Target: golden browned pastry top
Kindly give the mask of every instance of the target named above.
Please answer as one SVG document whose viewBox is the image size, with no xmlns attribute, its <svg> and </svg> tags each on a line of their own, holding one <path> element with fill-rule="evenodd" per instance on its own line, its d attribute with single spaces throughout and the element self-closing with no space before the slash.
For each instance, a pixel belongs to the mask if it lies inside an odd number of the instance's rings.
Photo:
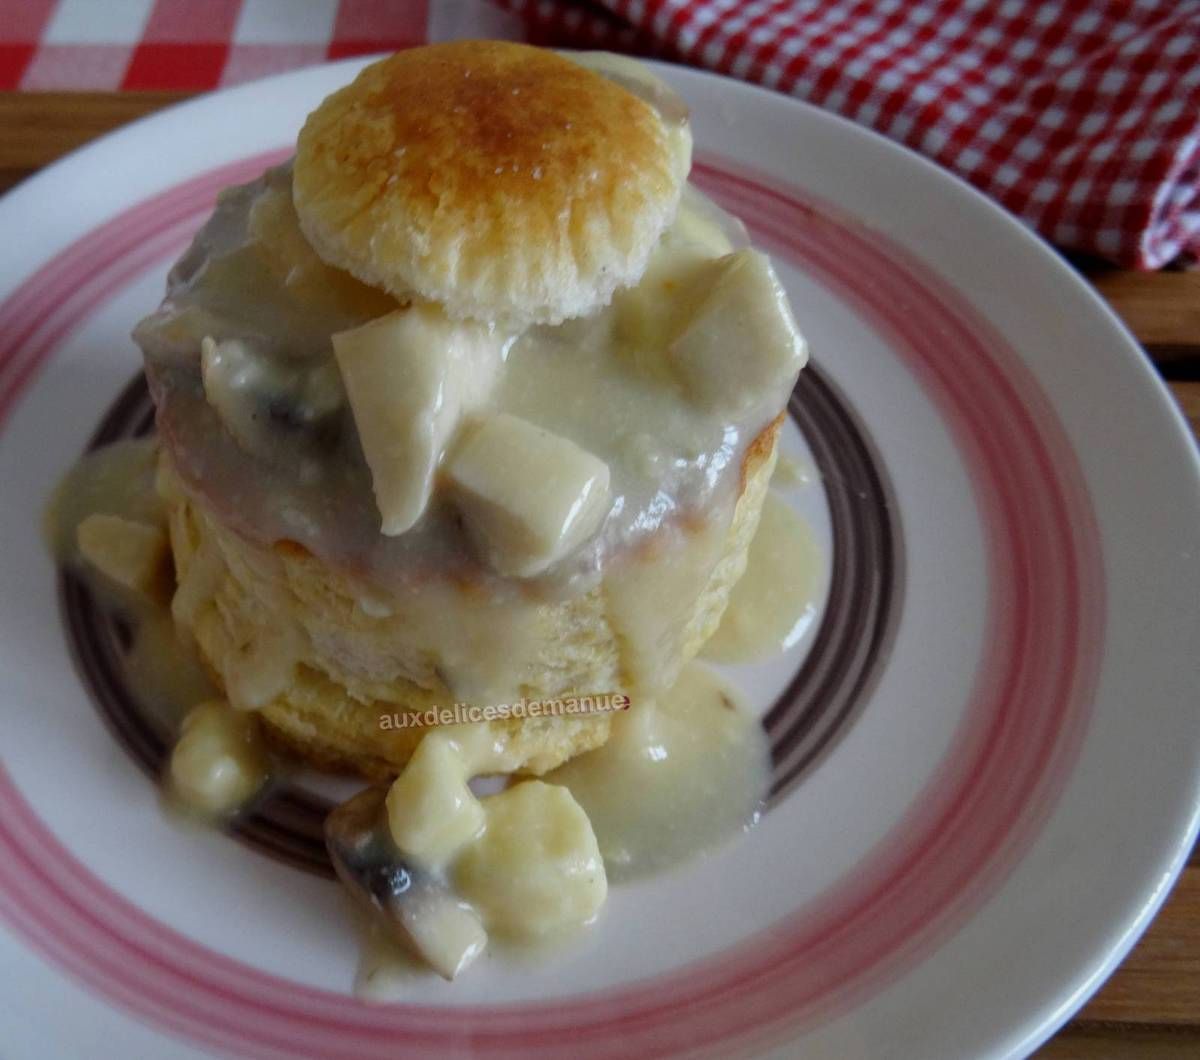
<svg viewBox="0 0 1200 1060">
<path fill-rule="evenodd" d="M 558 322 L 606 303 L 616 288 L 636 282 L 657 239 L 674 215 L 686 172 L 655 109 L 629 91 L 553 52 L 508 42 L 460 41 L 404 51 L 365 68 L 353 83 L 330 96 L 307 120 L 298 141 L 293 191 L 303 230 L 324 259 L 401 298 L 415 296 L 443 303 L 452 315 L 514 322 Z"/>
</svg>

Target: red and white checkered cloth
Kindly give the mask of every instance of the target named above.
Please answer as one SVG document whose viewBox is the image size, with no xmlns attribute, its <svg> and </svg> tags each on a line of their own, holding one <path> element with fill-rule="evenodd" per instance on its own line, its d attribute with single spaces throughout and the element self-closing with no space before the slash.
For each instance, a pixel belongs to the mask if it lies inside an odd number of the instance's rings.
<svg viewBox="0 0 1200 1060">
<path fill-rule="evenodd" d="M 537 0 L 228 0 L 0 0 L 0 88 L 212 88 L 331 58 L 462 36 L 516 37 L 540 43 L 632 51 L 699 65 L 784 91 L 865 124 L 926 154 L 974 183 L 1054 242 L 1143 269 L 1200 257 L 1200 0 Z"/>
</svg>

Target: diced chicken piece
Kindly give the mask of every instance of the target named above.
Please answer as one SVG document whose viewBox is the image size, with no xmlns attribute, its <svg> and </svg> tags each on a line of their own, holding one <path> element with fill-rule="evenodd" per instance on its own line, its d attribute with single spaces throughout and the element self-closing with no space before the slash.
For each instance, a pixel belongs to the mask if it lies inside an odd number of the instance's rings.
<svg viewBox="0 0 1200 1060">
<path fill-rule="evenodd" d="M 96 513 L 88 516 L 80 523 L 76 531 L 78 548 L 83 558 L 102 573 L 120 585 L 143 594 L 151 594 L 159 584 L 167 555 L 167 540 L 164 531 L 159 527 L 109 514 Z"/>
<path fill-rule="evenodd" d="M 172 753 L 169 768 L 169 780 L 172 791 L 187 805 L 209 815 L 223 816 L 235 812 L 257 793 L 268 778 L 267 761 L 255 717 L 233 710 L 224 700 L 214 700 L 196 706 L 184 720 L 181 734 Z"/>
<path fill-rule="evenodd" d="M 407 901 L 400 903 L 399 917 L 411 940 L 411 944 L 425 961 L 443 978 L 452 980 L 473 962 L 486 947 L 488 936 L 478 915 L 473 908 L 442 887 L 422 887 L 418 885 L 413 888 Z"/>
<path fill-rule="evenodd" d="M 489 931 L 521 939 L 549 939 L 592 921 L 607 898 L 607 878 L 591 823 L 567 788 L 529 779 L 484 800 L 488 824 L 482 837 L 466 848 L 453 868 L 457 889 L 482 912 Z"/>
<path fill-rule="evenodd" d="M 685 390 L 700 404 L 734 413 L 745 411 L 766 395 L 773 397 L 800 371 L 807 359 L 807 348 L 796 327 L 784 290 L 766 256 L 754 250 L 742 250 L 713 262 L 709 267 L 715 271 L 686 324 L 668 347 L 668 357 Z"/>
<path fill-rule="evenodd" d="M 404 770 L 392 785 L 386 800 L 389 828 L 393 843 L 407 856 L 426 869 L 436 870 L 446 863 L 466 844 L 482 831 L 484 824 L 484 810 L 468 786 L 466 767 L 461 757 L 449 743 L 430 734 L 418 746 Z"/>
<path fill-rule="evenodd" d="M 691 309 L 691 294 L 698 278 L 702 278 L 710 262 L 733 251 L 732 243 L 712 214 L 711 209 L 688 188 L 684 193 L 676 219 L 659 241 L 638 284 L 617 292 L 613 300 L 619 336 L 638 349 L 660 351 L 683 326 Z"/>
<path fill-rule="evenodd" d="M 568 554 L 597 530 L 610 508 L 609 469 L 605 463 L 570 440 L 507 413 L 485 417 L 454 450 L 447 463 L 447 479 L 470 534 L 491 565 L 502 574 L 524 577 L 537 575 Z"/>
<path fill-rule="evenodd" d="M 443 451 L 464 412 L 475 407 L 487 396 L 508 347 L 509 337 L 484 324 L 451 321 L 437 306 L 417 305 L 388 314 L 360 327 L 333 335 L 334 350 L 370 471 L 384 535 L 399 535 L 413 526 L 426 508 Z"/>
</svg>

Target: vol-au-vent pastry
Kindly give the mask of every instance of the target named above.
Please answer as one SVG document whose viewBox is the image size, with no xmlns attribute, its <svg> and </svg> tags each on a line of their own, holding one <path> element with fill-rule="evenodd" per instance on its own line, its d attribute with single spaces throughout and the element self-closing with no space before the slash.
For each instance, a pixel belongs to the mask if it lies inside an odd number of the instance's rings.
<svg viewBox="0 0 1200 1060">
<path fill-rule="evenodd" d="M 293 161 L 229 191 L 170 275 L 163 305 L 137 327 L 162 439 L 159 475 L 177 581 L 171 608 L 233 708 L 256 711 L 269 738 L 319 766 L 392 777 L 403 769 L 424 736 L 421 727 L 382 726 L 381 718 L 447 706 L 623 692 L 636 703 L 666 688 L 714 630 L 744 566 L 774 462 L 781 414 L 807 353 L 774 270 L 736 222 L 686 182 L 691 146 L 686 106 L 639 63 L 604 55 L 572 57 L 503 42 L 465 41 L 414 49 L 371 64 L 309 116 Z M 486 723 L 508 772 L 544 773 L 607 740 L 612 718 L 600 714 L 506 718 Z"/>
</svg>

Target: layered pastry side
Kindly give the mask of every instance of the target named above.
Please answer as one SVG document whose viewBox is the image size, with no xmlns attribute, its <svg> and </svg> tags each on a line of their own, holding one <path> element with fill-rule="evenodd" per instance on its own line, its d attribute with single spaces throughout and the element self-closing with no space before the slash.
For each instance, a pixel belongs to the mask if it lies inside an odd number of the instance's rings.
<svg viewBox="0 0 1200 1060">
<path fill-rule="evenodd" d="M 268 745 L 323 769 L 351 770 L 379 783 L 330 815 L 329 850 L 344 881 L 413 950 L 448 977 L 465 967 L 492 933 L 543 938 L 594 917 L 605 899 L 606 869 L 629 868 L 638 843 L 597 840 L 588 816 L 607 813 L 604 793 L 653 741 L 691 749 L 693 770 L 744 778 L 760 748 L 726 716 L 729 698 L 683 669 L 714 631 L 745 566 L 771 476 L 783 409 L 807 354 L 768 258 L 749 247 L 742 227 L 687 183 L 692 141 L 683 101 L 635 62 L 599 54 L 568 56 L 503 42 L 460 42 L 406 51 L 370 66 L 308 117 L 292 161 L 220 196 L 216 210 L 170 273 L 165 301 L 135 329 L 157 413 L 156 489 L 164 510 L 152 544 L 172 556 L 171 617 L 192 639 L 222 698 L 189 716 L 177 752 L 176 785 L 200 791 L 220 772 L 211 806 L 227 809 L 262 785 Z M 625 712 L 581 708 L 430 728 L 422 719 L 447 707 L 611 701 L 628 701 Z M 470 782 L 484 773 L 518 778 L 481 799 Z M 135 546 L 99 546 L 100 555 L 141 554 Z M 693 715 L 677 706 L 680 672 Z"/>
</svg>

